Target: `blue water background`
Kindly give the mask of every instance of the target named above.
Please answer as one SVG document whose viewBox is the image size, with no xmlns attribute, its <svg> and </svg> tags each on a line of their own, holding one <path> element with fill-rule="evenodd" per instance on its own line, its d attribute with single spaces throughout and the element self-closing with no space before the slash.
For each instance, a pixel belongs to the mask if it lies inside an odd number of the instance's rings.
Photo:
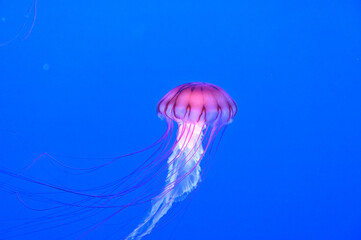
<svg viewBox="0 0 361 240">
<path fill-rule="evenodd" d="M 154 232 L 146 239 L 196 239 L 343 240 L 361 240 L 361 2 L 357 0 L 255 1 L 150 1 L 38 0 L 37 18 L 32 34 L 24 41 L 25 30 L 17 40 L 0 48 L 0 121 L 1 136 L 0 155 L 1 166 L 17 170 L 44 152 L 76 156 L 116 156 L 147 146 L 161 136 L 167 124 L 157 117 L 155 109 L 160 98 L 172 88 L 185 82 L 200 81 L 213 83 L 225 89 L 237 102 L 239 111 L 233 123 L 228 127 L 214 161 L 206 178 L 184 214 L 170 223 L 167 227 Z M 5 42 L 15 36 L 26 19 L 26 14 L 32 0 L 1 0 L 0 5 L 0 41 Z M 121 176 L 128 171 L 110 169 L 109 173 Z M 13 209 L 7 207 L 1 216 L 12 215 Z M 40 178 L 53 174 L 44 169 Z"/>
</svg>

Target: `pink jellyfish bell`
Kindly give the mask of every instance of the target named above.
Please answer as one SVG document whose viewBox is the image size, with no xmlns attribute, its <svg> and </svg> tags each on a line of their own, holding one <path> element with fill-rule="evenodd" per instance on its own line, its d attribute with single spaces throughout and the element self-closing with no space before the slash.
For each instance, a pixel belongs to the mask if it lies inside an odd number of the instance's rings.
<svg viewBox="0 0 361 240">
<path fill-rule="evenodd" d="M 224 90 L 217 86 L 209 83 L 196 82 L 194 83 L 187 83 L 174 88 L 163 97 L 158 104 L 157 111 L 159 115 L 167 120 L 168 125 L 168 129 L 172 128 L 172 120 L 176 122 L 178 126 L 176 141 L 172 147 L 172 153 L 167 159 L 168 172 L 166 180 L 166 184 L 162 192 L 152 200 L 152 208 L 144 220 L 126 239 L 140 239 L 151 232 L 156 224 L 168 211 L 174 202 L 182 198 L 196 188 L 201 179 L 201 171 L 200 162 L 215 136 L 221 127 L 231 122 L 237 111 L 237 107 L 234 101 Z"/>
<path fill-rule="evenodd" d="M 212 84 L 200 82 L 196 82 L 194 83 L 189 83 L 181 85 L 173 89 L 162 98 L 158 104 L 157 110 L 158 114 L 165 117 L 173 120 L 179 123 L 196 123 L 210 125 L 220 124 L 221 125 L 230 123 L 237 112 L 237 107 L 234 101 L 224 90 L 217 86 Z"/>
</svg>

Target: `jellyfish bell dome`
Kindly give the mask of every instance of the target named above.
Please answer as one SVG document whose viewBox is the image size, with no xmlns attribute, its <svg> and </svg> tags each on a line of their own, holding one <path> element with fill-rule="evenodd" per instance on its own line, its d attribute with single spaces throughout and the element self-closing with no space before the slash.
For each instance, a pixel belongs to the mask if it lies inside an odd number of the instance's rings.
<svg viewBox="0 0 361 240">
<path fill-rule="evenodd" d="M 174 88 L 163 97 L 158 104 L 157 111 L 159 116 L 179 122 L 184 123 L 202 123 L 208 125 L 222 125 L 231 123 L 237 111 L 237 106 L 234 100 L 230 97 L 228 93 L 221 88 L 213 84 L 201 82 L 194 82 L 192 83 L 187 83 Z"/>
</svg>

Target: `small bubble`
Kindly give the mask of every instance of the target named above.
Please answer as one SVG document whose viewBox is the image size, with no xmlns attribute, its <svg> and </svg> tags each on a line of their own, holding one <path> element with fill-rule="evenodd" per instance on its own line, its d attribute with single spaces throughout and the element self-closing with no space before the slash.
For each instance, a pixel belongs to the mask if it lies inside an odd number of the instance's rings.
<svg viewBox="0 0 361 240">
<path fill-rule="evenodd" d="M 4 22 L 6 21 L 6 18 L 5 17 L 1 17 L 1 21 Z"/>
<path fill-rule="evenodd" d="M 44 71 L 48 71 L 50 69 L 50 65 L 49 64 L 45 64 L 44 63 L 43 68 Z"/>
</svg>

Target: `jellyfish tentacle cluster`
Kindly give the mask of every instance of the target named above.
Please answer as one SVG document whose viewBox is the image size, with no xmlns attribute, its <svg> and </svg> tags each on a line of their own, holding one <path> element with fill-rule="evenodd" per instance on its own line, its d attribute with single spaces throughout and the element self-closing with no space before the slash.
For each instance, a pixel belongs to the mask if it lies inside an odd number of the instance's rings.
<svg viewBox="0 0 361 240">
<path fill-rule="evenodd" d="M 148 215 L 142 223 L 129 235 L 127 239 L 139 239 L 150 233 L 162 216 L 166 214 L 176 200 L 181 199 L 195 188 L 200 180 L 200 175 L 201 169 L 199 164 L 204 152 L 202 145 L 203 132 L 204 128 L 204 124 L 182 124 L 178 130 L 182 132 L 184 127 L 187 134 L 180 134 L 179 136 L 178 142 L 174 148 L 172 153 L 168 160 L 168 174 L 166 180 L 166 184 L 162 193 L 160 194 L 152 200 L 152 207 Z"/>
</svg>

